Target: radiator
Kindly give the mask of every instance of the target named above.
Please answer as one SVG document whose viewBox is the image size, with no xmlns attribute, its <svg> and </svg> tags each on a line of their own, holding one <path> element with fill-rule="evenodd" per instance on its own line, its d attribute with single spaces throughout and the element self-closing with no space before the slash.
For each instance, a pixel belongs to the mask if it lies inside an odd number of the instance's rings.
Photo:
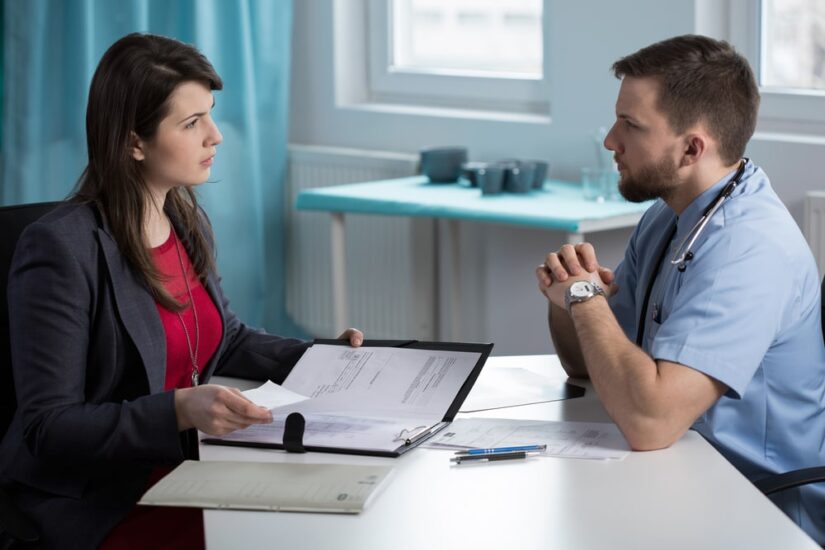
<svg viewBox="0 0 825 550">
<path fill-rule="evenodd" d="M 819 271 L 820 275 L 825 274 L 825 191 L 811 191 L 806 194 L 804 216 L 803 221 L 805 237 L 814 255 Z"/>
<path fill-rule="evenodd" d="M 346 219 L 347 291 L 350 319 L 347 324 L 363 330 L 368 338 L 433 340 L 436 333 L 436 264 L 433 255 L 434 223 L 431 219 L 347 214 Z M 287 184 L 287 287 L 286 306 L 289 315 L 297 324 L 315 337 L 331 337 L 336 335 L 333 317 L 330 247 L 330 215 L 325 212 L 297 211 L 294 207 L 297 195 L 301 190 L 342 184 L 409 176 L 416 172 L 417 159 L 416 155 L 291 144 L 289 148 Z"/>
</svg>

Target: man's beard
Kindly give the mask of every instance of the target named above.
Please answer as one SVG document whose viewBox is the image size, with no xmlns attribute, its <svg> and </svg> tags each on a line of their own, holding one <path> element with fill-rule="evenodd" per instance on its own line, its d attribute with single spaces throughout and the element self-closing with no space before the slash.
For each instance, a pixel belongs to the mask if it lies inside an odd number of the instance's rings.
<svg viewBox="0 0 825 550">
<path fill-rule="evenodd" d="M 647 165 L 642 167 L 635 176 L 630 176 L 627 172 L 623 174 L 619 183 L 619 191 L 626 200 L 636 203 L 658 198 L 667 199 L 676 189 L 678 185 L 678 165 L 667 155 L 657 163 Z"/>
</svg>

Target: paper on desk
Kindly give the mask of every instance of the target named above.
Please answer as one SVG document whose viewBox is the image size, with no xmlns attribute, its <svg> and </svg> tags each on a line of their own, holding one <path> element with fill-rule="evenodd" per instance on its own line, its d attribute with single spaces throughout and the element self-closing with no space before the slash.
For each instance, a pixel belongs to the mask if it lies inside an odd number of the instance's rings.
<svg viewBox="0 0 825 550">
<path fill-rule="evenodd" d="M 297 393 L 314 399 L 339 394 L 361 394 L 359 399 L 348 398 L 348 410 L 371 411 L 381 408 L 413 414 L 434 414 L 440 419 L 448 408 L 480 357 L 480 353 L 385 347 L 354 347 L 316 344 L 308 349 L 283 383 L 283 387 Z M 298 368 L 306 364 L 312 368 Z"/>
<path fill-rule="evenodd" d="M 259 387 L 247 390 L 242 392 L 245 397 L 257 405 L 271 409 L 299 402 L 307 399 L 307 397 L 291 391 L 280 385 L 267 381 Z"/>
<path fill-rule="evenodd" d="M 374 451 L 393 451 L 418 436 L 434 433 L 443 427 L 444 415 L 478 360 L 481 353 L 400 348 L 369 347 L 353 348 L 346 346 L 316 344 L 307 350 L 281 386 L 269 382 L 243 393 L 254 403 L 271 408 L 273 423 L 254 425 L 219 438 L 228 441 L 282 444 L 285 418 L 293 412 L 300 412 L 307 422 L 302 441 L 305 446 L 359 449 Z"/>
<path fill-rule="evenodd" d="M 430 448 L 455 449 L 503 447 L 534 444 L 546 444 L 548 449 L 541 456 L 594 459 L 623 459 L 630 453 L 630 447 L 614 423 L 539 421 L 490 418 L 463 418 L 454 421 L 438 435 L 423 445 Z"/>
<path fill-rule="evenodd" d="M 298 410 L 304 415 L 306 425 L 302 442 L 307 447 L 351 448 L 374 451 L 390 451 L 402 445 L 405 439 L 416 435 L 432 427 L 433 433 L 442 427 L 443 423 L 433 424 L 429 419 L 421 420 L 410 418 L 391 418 L 387 419 L 358 416 L 348 416 L 342 413 L 333 414 L 310 413 Z M 278 445 L 283 443 L 285 421 L 283 416 L 277 417 L 269 424 L 257 424 L 225 435 L 220 439 L 228 441 L 265 443 Z"/>
<path fill-rule="evenodd" d="M 584 395 L 585 389 L 565 382 L 535 373 L 523 368 L 516 367 L 494 368 L 484 369 L 461 408 L 459 412 L 473 412 L 575 398 Z"/>
<path fill-rule="evenodd" d="M 327 464 L 185 461 L 145 493 L 139 503 L 144 505 L 307 512 L 360 513 L 391 471 L 389 466 Z"/>
</svg>

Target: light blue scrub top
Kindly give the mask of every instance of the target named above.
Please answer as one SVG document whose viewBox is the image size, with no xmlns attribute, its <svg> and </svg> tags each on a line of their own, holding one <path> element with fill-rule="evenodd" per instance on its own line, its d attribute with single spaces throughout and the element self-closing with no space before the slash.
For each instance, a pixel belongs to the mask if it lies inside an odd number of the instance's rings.
<svg viewBox="0 0 825 550">
<path fill-rule="evenodd" d="M 793 218 L 774 192 L 765 173 L 748 160 L 740 185 L 712 218 L 693 247 L 694 257 L 683 273 L 670 264 L 680 244 L 734 173 L 727 175 L 691 203 L 679 217 L 660 199 L 647 211 L 633 233 L 624 259 L 615 272 L 619 290 L 609 301 L 612 309 L 629 340 L 635 341 L 642 304 L 654 265 L 675 223 L 678 227 L 653 288 L 646 317 L 643 347 L 653 358 L 684 364 L 725 384 L 729 390 L 691 426 L 708 440 L 749 479 L 756 480 L 770 473 L 825 464 L 825 347 L 821 325 L 820 280 L 812 253 Z M 825 487 L 820 484 L 784 492 L 773 500 L 822 545 L 825 541 Z"/>
</svg>

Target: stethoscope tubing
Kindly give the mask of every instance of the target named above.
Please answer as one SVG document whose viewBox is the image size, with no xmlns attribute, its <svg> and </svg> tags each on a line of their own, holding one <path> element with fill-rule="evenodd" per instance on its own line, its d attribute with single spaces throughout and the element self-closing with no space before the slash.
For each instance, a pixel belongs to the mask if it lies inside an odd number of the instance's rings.
<svg viewBox="0 0 825 550">
<path fill-rule="evenodd" d="M 740 183 L 749 159 L 745 158 L 740 161 L 739 169 L 703 213 L 703 215 L 680 244 L 677 250 L 677 257 L 669 262 L 681 272 L 685 272 L 688 264 L 695 256 L 692 247 L 698 240 L 711 218 L 721 206 L 725 200 L 729 198 Z M 674 223 L 669 236 L 665 241 L 647 285 L 643 300 L 640 318 L 637 324 L 636 343 L 639 347 L 643 347 L 645 324 L 652 290 L 659 273 L 661 266 L 667 254 L 670 243 L 675 236 L 678 224 Z M 678 252 L 684 247 L 684 251 L 680 256 Z"/>
</svg>

